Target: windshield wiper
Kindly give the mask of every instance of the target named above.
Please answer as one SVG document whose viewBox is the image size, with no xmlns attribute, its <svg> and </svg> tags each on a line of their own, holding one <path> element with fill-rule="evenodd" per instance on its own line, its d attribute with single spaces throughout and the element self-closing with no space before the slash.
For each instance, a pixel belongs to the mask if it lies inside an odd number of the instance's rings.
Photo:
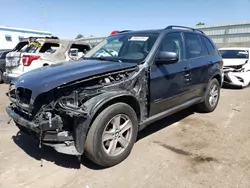
<svg viewBox="0 0 250 188">
<path fill-rule="evenodd" d="M 123 62 L 121 60 L 117 59 L 108 58 L 104 57 L 90 57 L 86 58 L 86 57 L 83 59 L 94 59 L 103 61 L 107 61 L 118 62 Z"/>
</svg>

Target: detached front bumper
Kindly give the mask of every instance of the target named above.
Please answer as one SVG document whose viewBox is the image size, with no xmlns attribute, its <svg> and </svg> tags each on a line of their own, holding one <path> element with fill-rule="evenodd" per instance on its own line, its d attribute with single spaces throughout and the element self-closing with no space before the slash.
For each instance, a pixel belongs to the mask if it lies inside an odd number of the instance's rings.
<svg viewBox="0 0 250 188">
<path fill-rule="evenodd" d="M 24 133 L 37 140 L 41 142 L 41 144 L 49 146 L 54 148 L 57 152 L 72 155 L 79 155 L 79 154 L 75 146 L 73 136 L 67 131 L 59 131 L 59 120 L 55 118 L 50 122 L 46 122 L 46 121 L 39 125 L 33 122 L 22 117 L 17 113 L 14 110 L 11 106 L 10 106 L 6 108 L 6 110 L 7 114 L 13 119 L 16 124 L 17 127 Z"/>
<path fill-rule="evenodd" d="M 227 71 L 229 72 L 225 72 L 224 75 L 223 85 L 228 86 L 233 86 L 242 88 L 243 87 L 247 87 L 245 86 L 249 85 L 250 81 L 250 72 L 235 72 Z"/>
</svg>

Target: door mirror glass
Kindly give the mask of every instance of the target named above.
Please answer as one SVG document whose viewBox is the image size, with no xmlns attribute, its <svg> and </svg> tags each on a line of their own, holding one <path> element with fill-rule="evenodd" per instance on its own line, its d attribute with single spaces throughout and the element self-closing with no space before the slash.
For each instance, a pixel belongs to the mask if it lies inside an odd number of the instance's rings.
<svg viewBox="0 0 250 188">
<path fill-rule="evenodd" d="M 160 53 L 159 51 L 156 57 L 156 63 L 159 64 L 170 64 L 178 62 L 179 58 L 177 53 L 173 52 L 164 51 L 160 51 Z"/>
</svg>

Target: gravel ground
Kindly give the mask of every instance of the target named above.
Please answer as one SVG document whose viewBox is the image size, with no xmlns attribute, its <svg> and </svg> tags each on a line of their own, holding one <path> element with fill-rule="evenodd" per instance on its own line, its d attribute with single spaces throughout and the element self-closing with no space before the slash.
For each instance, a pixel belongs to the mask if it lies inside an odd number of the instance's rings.
<svg viewBox="0 0 250 188">
<path fill-rule="evenodd" d="M 250 149 L 249 145 L 250 139 L 250 87 L 243 90 L 222 89 L 221 98 L 218 108 L 213 113 L 207 114 L 202 114 L 194 113 L 191 109 L 185 110 L 175 115 L 153 124 L 148 127 L 138 135 L 138 140 L 133 149 L 129 157 L 122 163 L 114 167 L 106 169 L 102 169 L 92 163 L 85 158 L 80 166 L 76 157 L 60 154 L 50 148 L 46 147 L 39 149 L 33 140 L 22 134 L 17 134 L 18 130 L 13 123 L 7 124 L 8 118 L 4 109 L 8 103 L 8 98 L 4 95 L 7 90 L 7 85 L 0 85 L 0 187 L 7 188 L 88 188 L 118 187 L 121 188 L 134 187 L 195 188 L 203 187 L 222 188 L 222 187 L 237 188 L 250 187 Z M 43 167 L 40 166 L 42 158 Z"/>
</svg>

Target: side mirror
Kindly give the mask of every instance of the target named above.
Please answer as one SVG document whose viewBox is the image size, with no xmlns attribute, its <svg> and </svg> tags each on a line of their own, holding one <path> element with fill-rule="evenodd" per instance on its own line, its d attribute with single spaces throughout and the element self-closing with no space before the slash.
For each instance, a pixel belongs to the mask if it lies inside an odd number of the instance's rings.
<svg viewBox="0 0 250 188">
<path fill-rule="evenodd" d="M 158 64 L 169 64 L 177 62 L 179 59 L 178 54 L 174 52 L 161 51 L 157 54 L 155 62 Z"/>
</svg>

